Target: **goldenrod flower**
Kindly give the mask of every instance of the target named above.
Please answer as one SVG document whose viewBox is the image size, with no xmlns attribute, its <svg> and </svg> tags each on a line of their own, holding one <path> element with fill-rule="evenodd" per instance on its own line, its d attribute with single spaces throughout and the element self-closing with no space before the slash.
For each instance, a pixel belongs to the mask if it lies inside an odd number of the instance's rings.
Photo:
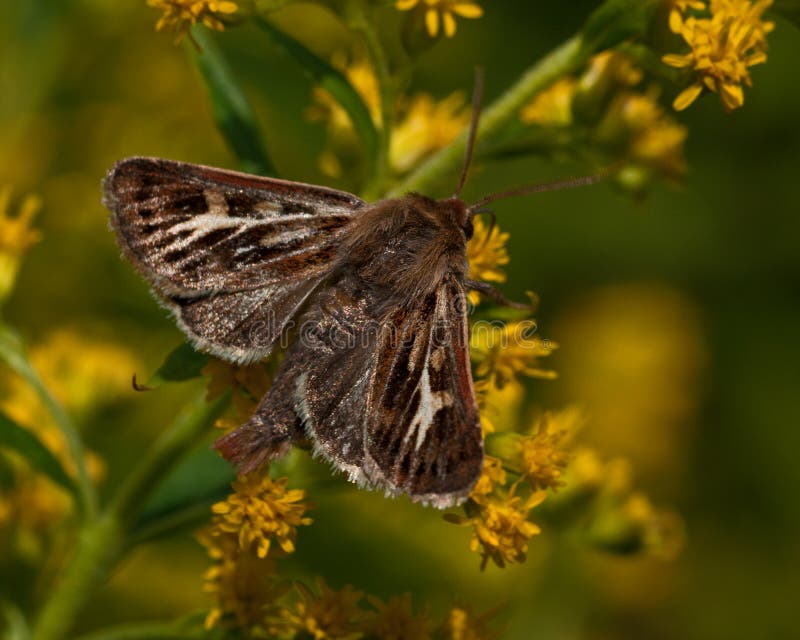
<svg viewBox="0 0 800 640">
<path fill-rule="evenodd" d="M 544 489 L 555 489 L 563 485 L 562 474 L 569 461 L 570 457 L 565 445 L 565 441 L 570 433 L 570 429 L 574 429 L 573 422 L 579 420 L 579 413 L 574 409 L 568 409 L 555 414 L 545 413 L 535 422 L 530 434 L 516 440 L 517 452 L 513 462 L 523 476 L 533 488 Z"/>
<path fill-rule="evenodd" d="M 474 324 L 471 336 L 470 350 L 473 360 L 477 362 L 476 377 L 490 379 L 495 386 L 501 388 L 520 374 L 535 377 L 552 379 L 556 375 L 552 371 L 541 369 L 538 365 L 539 358 L 550 355 L 556 346 L 553 342 L 542 340 L 533 334 L 537 328 L 533 321 L 516 321 L 501 325 L 481 323 Z"/>
<path fill-rule="evenodd" d="M 490 629 L 488 625 L 489 620 L 495 615 L 496 611 L 490 611 L 477 616 L 473 615 L 468 609 L 461 607 L 452 607 L 444 623 L 435 636 L 444 640 L 496 640 L 501 634 Z"/>
<path fill-rule="evenodd" d="M 447 518 L 452 523 L 473 526 L 473 534 L 469 545 L 472 551 L 481 553 L 483 570 L 490 558 L 498 567 L 504 567 L 506 563 L 525 562 L 530 538 L 540 533 L 541 529 L 527 519 L 531 510 L 543 502 L 546 496 L 546 491 L 537 491 L 525 499 L 514 494 L 518 485 L 514 485 L 509 492 L 504 495 L 494 497 L 481 503 L 475 503 L 476 513 L 468 518 L 450 514 Z"/>
<path fill-rule="evenodd" d="M 510 233 L 500 231 L 497 225 L 486 225 L 480 217 L 476 215 L 473 219 L 473 235 L 467 244 L 467 257 L 469 265 L 469 279 L 479 281 L 502 283 L 506 281 L 506 274 L 501 268 L 509 263 L 509 257 L 506 245 Z M 480 298 L 478 292 L 469 292 L 470 303 L 477 304 Z"/>
<path fill-rule="evenodd" d="M 274 626 L 279 630 L 319 640 L 354 640 L 362 635 L 360 631 L 367 615 L 358 606 L 364 594 L 347 585 L 338 591 L 330 589 L 321 577 L 317 581 L 319 592 L 318 596 L 304 585 L 299 583 L 295 585 L 301 597 L 293 606 L 283 608 L 274 621 Z"/>
<path fill-rule="evenodd" d="M 569 126 L 572 122 L 572 101 L 577 84 L 576 79 L 569 77 L 562 77 L 549 87 L 535 96 L 520 112 L 520 119 L 527 124 L 535 124 L 545 126 Z"/>
<path fill-rule="evenodd" d="M 425 157 L 449 144 L 469 122 L 470 114 L 463 93 L 455 92 L 439 102 L 426 93 L 418 94 L 411 98 L 403 116 L 393 130 L 390 152 L 390 163 L 393 170 L 398 173 L 404 173 L 412 169 Z"/>
<path fill-rule="evenodd" d="M 483 465 L 480 476 L 470 495 L 470 499 L 475 502 L 481 504 L 485 503 L 489 497 L 495 492 L 498 487 L 503 487 L 507 481 L 507 475 L 504 469 L 502 460 L 493 456 L 485 455 Z"/>
<path fill-rule="evenodd" d="M 225 25 L 220 16 L 234 14 L 238 9 L 237 3 L 230 0 L 146 0 L 149 6 L 162 10 L 162 15 L 156 25 L 156 31 L 170 30 L 176 33 L 176 44 L 180 42 L 194 24 L 200 23 L 213 30 L 224 31 Z"/>
<path fill-rule="evenodd" d="M 0 301 L 4 300 L 10 292 L 16 279 L 22 257 L 31 246 L 40 240 L 41 235 L 38 230 L 32 228 L 32 222 L 41 206 L 41 201 L 37 196 L 29 195 L 23 199 L 15 215 L 11 215 L 10 208 L 11 191 L 10 187 L 2 187 L 0 191 Z"/>
<path fill-rule="evenodd" d="M 410 593 L 399 596 L 393 596 L 385 603 L 378 598 L 368 595 L 367 600 L 376 610 L 376 616 L 366 624 L 366 637 L 384 640 L 427 640 L 431 639 L 430 622 L 425 615 L 414 615 L 412 608 L 411 597 Z"/>
<path fill-rule="evenodd" d="M 469 109 L 461 92 L 455 92 L 439 102 L 427 93 L 420 93 L 399 101 L 396 107 L 396 116 L 389 154 L 389 162 L 393 171 L 399 174 L 408 172 L 426 157 L 450 143 L 469 122 Z M 339 154 L 346 156 L 354 154 L 358 144 L 349 115 L 325 88 L 315 87 L 313 93 L 314 103 L 307 113 L 312 120 L 325 121 L 328 126 L 330 141 Z M 339 53 L 334 56 L 332 64 L 344 74 L 365 103 L 376 126 L 382 126 L 379 86 L 372 63 L 366 55 L 357 53 L 348 61 L 346 56 Z M 342 162 L 337 154 L 328 149 L 320 158 L 320 167 L 327 176 L 340 177 L 342 170 Z"/>
<path fill-rule="evenodd" d="M 724 108 L 728 112 L 742 106 L 744 99 L 742 85 L 751 86 L 749 67 L 766 62 L 766 36 L 774 27 L 774 23 L 761 21 L 762 16 L 773 0 L 759 0 L 754 3 L 749 0 L 711 0 L 708 6 L 709 17 L 670 17 L 672 28 L 681 35 L 692 50 L 686 54 L 668 54 L 663 57 L 663 61 L 670 66 L 693 71 L 696 77 L 695 82 L 679 94 L 672 105 L 677 110 L 683 110 L 692 104 L 705 89 L 719 94 Z"/>
<path fill-rule="evenodd" d="M 286 554 L 295 550 L 296 528 L 301 525 L 309 525 L 313 520 L 303 515 L 310 505 L 304 502 L 305 492 L 301 490 L 287 490 L 288 477 L 273 481 L 268 475 L 251 474 L 240 478 L 232 484 L 235 491 L 227 500 L 214 504 L 212 510 L 215 515 L 212 524 L 217 533 L 230 533 L 236 535 L 241 549 L 255 548 L 257 556 L 261 558 L 266 557 L 274 540 Z"/>
<path fill-rule="evenodd" d="M 260 556 L 252 549 L 241 550 L 235 536 L 224 535 L 220 536 L 206 531 L 198 534 L 198 540 L 203 544 L 214 563 L 204 574 L 204 591 L 215 597 L 215 604 L 208 613 L 205 622 L 206 629 L 212 629 L 228 616 L 236 627 L 250 632 L 259 627 L 263 627 L 265 619 L 276 607 L 276 600 L 286 592 L 288 587 L 277 579 L 273 558 Z"/>
<path fill-rule="evenodd" d="M 428 33 L 431 37 L 437 37 L 441 29 L 447 37 L 452 37 L 456 31 L 456 23 L 455 16 L 474 19 L 479 18 L 483 15 L 483 9 L 473 0 L 397 0 L 395 5 L 397 9 L 405 11 L 413 9 L 418 6 L 422 7 L 425 12 L 425 22 Z"/>
</svg>

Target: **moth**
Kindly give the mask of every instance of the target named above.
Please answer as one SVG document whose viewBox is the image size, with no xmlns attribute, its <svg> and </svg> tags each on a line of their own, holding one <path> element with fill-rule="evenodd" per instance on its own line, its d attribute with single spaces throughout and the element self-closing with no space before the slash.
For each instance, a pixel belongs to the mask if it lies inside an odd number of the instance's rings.
<svg viewBox="0 0 800 640">
<path fill-rule="evenodd" d="M 249 420 L 214 444 L 221 454 L 246 474 L 287 452 L 293 442 L 307 437 L 316 453 L 359 485 L 382 489 L 389 495 L 407 494 L 412 500 L 444 509 L 465 500 L 478 479 L 485 453 L 470 366 L 467 293 L 472 288 L 504 301 L 488 284 L 468 281 L 466 246 L 473 233 L 472 218 L 492 199 L 560 186 L 556 183 L 497 194 L 470 206 L 458 196 L 465 182 L 478 122 L 479 98 L 475 102 L 465 164 L 454 196 L 437 200 L 415 193 L 370 204 L 351 194 L 323 187 L 162 159 L 135 157 L 117 162 L 104 177 L 103 203 L 111 212 L 110 223 L 122 253 L 152 286 L 155 294 L 196 348 L 233 363 L 249 363 L 266 358 L 285 335 L 293 336 L 272 385 Z"/>
</svg>

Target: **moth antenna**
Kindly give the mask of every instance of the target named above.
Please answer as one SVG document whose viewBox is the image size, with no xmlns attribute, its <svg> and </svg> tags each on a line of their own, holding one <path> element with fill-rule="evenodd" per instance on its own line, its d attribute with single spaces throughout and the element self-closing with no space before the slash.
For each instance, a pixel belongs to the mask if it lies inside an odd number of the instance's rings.
<svg viewBox="0 0 800 640">
<path fill-rule="evenodd" d="M 576 177 L 550 182 L 527 185 L 494 193 L 471 205 L 468 209 L 471 215 L 475 215 L 484 206 L 495 201 L 512 197 L 528 195 L 550 191 L 594 185 L 606 179 L 613 172 L 613 167 L 602 170 L 596 174 L 586 176 Z"/>
<path fill-rule="evenodd" d="M 467 179 L 472 159 L 481 112 L 483 96 L 484 75 L 481 67 L 476 67 L 472 103 L 472 111 L 467 142 L 463 167 L 456 189 L 452 197 L 455 199 L 459 197 Z"/>
</svg>

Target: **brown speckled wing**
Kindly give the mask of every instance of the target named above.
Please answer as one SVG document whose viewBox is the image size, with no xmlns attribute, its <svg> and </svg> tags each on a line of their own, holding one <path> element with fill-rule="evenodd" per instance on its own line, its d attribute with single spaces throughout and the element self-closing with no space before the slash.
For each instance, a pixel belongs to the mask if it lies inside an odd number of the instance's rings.
<svg viewBox="0 0 800 640">
<path fill-rule="evenodd" d="M 266 357 L 289 322 L 331 268 L 342 231 L 363 202 L 355 196 L 327 188 L 260 177 L 179 162 L 146 158 L 131 158 L 114 165 L 104 180 L 104 204 L 112 211 L 111 224 L 123 253 L 152 284 L 160 299 L 174 312 L 179 325 L 200 349 L 239 363 Z"/>
<path fill-rule="evenodd" d="M 366 408 L 364 469 L 371 482 L 393 493 L 401 492 L 409 494 L 413 500 L 444 508 L 465 500 L 478 478 L 483 463 L 483 442 L 470 367 L 466 296 L 462 285 L 455 277 L 448 277 L 418 305 L 409 310 L 399 308 L 392 312 L 383 324 L 377 347 L 374 375 Z"/>
</svg>

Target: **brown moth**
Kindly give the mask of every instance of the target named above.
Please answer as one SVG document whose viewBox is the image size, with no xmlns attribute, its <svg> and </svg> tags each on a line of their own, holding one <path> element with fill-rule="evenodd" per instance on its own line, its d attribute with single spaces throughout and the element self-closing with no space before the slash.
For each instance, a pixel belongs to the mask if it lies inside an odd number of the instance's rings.
<svg viewBox="0 0 800 640">
<path fill-rule="evenodd" d="M 317 453 L 355 482 L 443 509 L 466 499 L 481 472 L 483 443 L 470 366 L 466 292 L 472 288 L 504 301 L 488 284 L 468 281 L 466 245 L 472 234 L 472 218 L 485 203 L 498 198 L 563 186 L 555 184 L 504 192 L 470 206 L 458 197 L 466 179 L 479 111 L 476 97 L 465 165 L 455 195 L 438 201 L 416 193 L 370 204 L 351 194 L 322 187 L 167 160 L 137 157 L 121 160 L 106 174 L 103 203 L 111 212 L 111 225 L 124 256 L 141 272 L 196 348 L 237 364 L 265 359 L 287 333 L 294 336 L 271 387 L 250 420 L 216 442 L 216 449 L 243 472 L 250 472 L 287 451 L 294 441 L 307 437 Z"/>
</svg>

